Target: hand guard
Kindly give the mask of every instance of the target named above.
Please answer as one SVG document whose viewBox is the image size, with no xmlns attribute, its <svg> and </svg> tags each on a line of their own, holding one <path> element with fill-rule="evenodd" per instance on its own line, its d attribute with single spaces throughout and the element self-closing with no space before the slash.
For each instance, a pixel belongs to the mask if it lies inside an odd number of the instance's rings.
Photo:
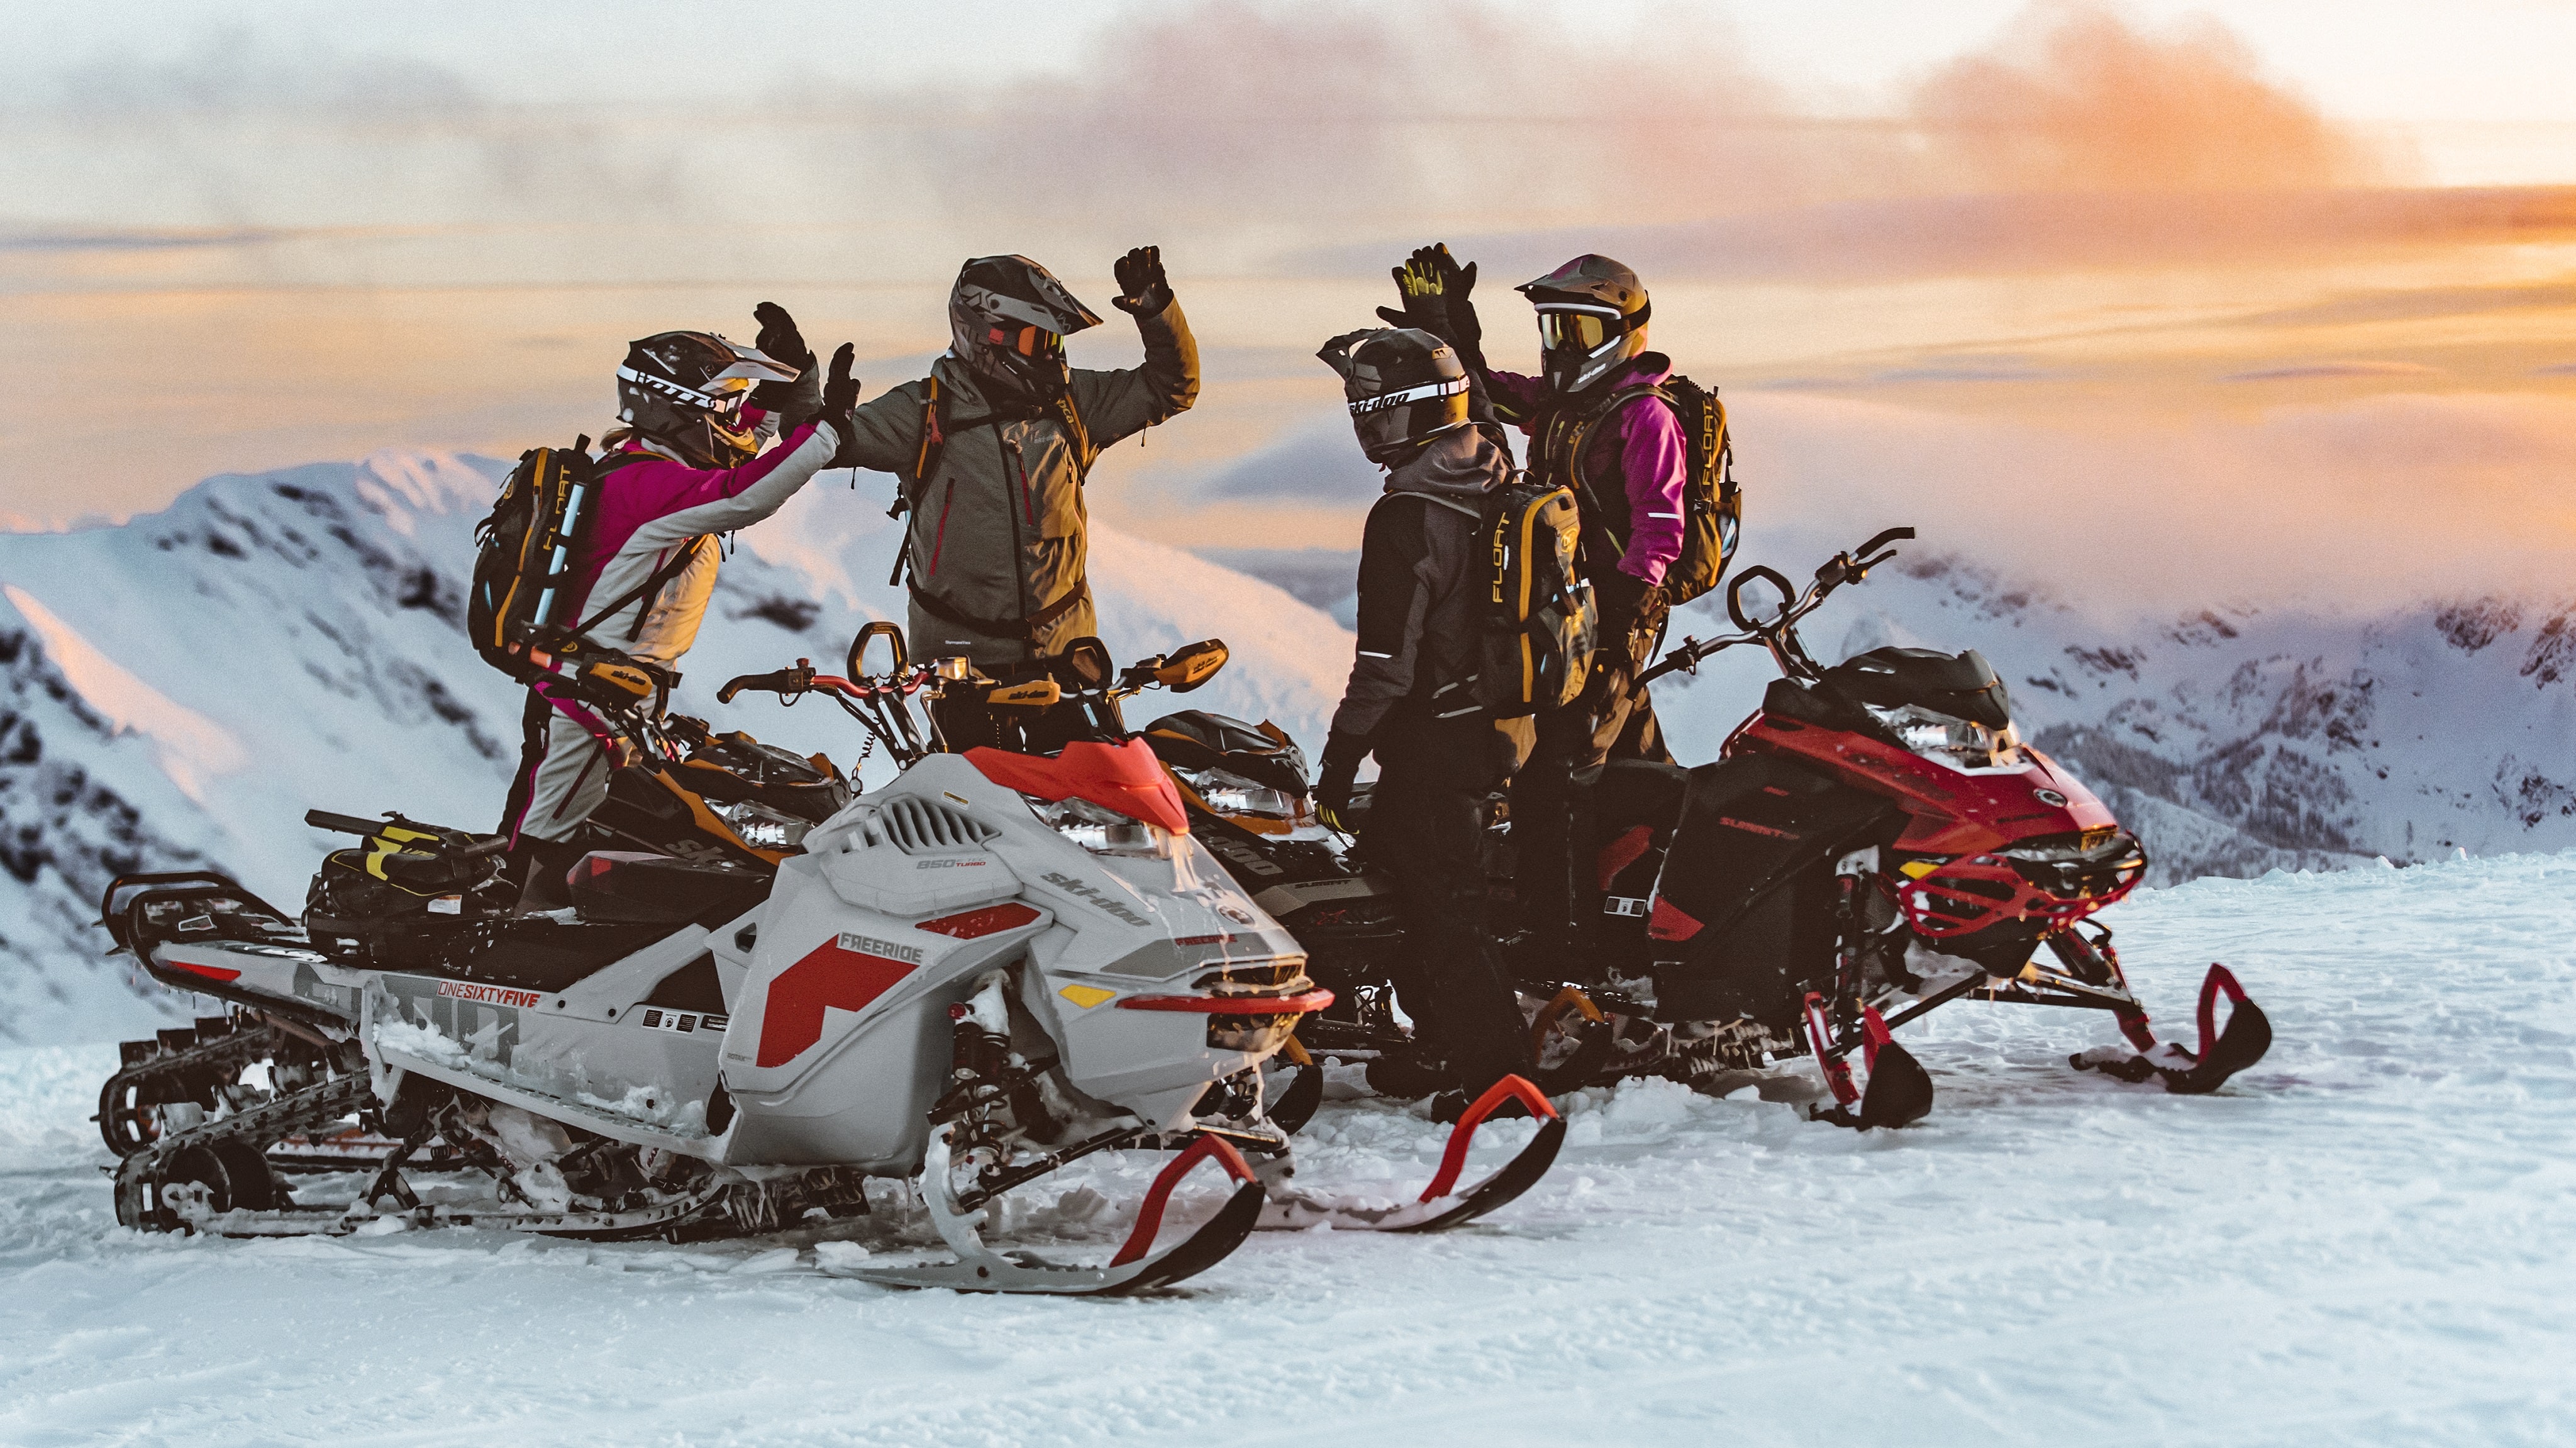
<svg viewBox="0 0 2576 1448">
<path fill-rule="evenodd" d="M 1122 294 L 1114 300 L 1115 307 L 1141 319 L 1157 315 L 1174 299 L 1156 245 L 1132 249 L 1114 265 L 1114 275 Z"/>
</svg>

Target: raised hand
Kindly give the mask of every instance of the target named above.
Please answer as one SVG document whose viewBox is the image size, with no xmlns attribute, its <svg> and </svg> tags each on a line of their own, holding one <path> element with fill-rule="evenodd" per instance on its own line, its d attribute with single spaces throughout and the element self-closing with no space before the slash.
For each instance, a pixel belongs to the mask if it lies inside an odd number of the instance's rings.
<svg viewBox="0 0 2576 1448">
<path fill-rule="evenodd" d="M 1114 264 L 1114 275 L 1122 293 L 1113 302 L 1118 308 L 1140 318 L 1158 315 L 1174 298 L 1167 279 L 1157 245 L 1133 249 Z"/>
</svg>

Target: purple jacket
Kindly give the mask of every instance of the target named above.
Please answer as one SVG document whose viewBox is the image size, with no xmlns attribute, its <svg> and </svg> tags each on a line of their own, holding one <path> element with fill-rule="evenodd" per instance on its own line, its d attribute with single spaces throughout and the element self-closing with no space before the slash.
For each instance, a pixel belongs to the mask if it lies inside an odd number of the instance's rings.
<svg viewBox="0 0 2576 1448">
<path fill-rule="evenodd" d="M 1630 400 L 1593 432 L 1584 449 L 1584 474 L 1592 479 L 1622 478 L 1631 520 L 1629 542 L 1617 565 L 1619 570 L 1648 584 L 1658 584 L 1681 550 L 1687 444 L 1671 406 L 1653 397 Z M 1499 403 L 1521 419 L 1524 432 L 1532 431 L 1551 395 L 1544 379 L 1494 369 L 1486 377 Z M 1660 383 L 1672 373 L 1668 357 L 1649 351 L 1595 384 L 1604 395 L 1625 387 Z"/>
</svg>

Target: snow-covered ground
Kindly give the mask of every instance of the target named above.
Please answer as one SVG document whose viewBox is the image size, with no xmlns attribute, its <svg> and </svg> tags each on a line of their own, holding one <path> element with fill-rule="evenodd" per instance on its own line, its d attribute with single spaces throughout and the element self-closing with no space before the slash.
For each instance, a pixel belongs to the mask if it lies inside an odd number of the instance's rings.
<svg viewBox="0 0 2576 1448">
<path fill-rule="evenodd" d="M 1908 1031 L 1942 1092 L 1920 1127 L 1865 1136 L 1795 1121 L 1788 1109 L 1643 1083 L 1576 1104 L 1569 1148 L 1545 1182 L 1483 1225 L 1431 1240 L 1314 1232 L 1262 1237 L 1177 1293 L 1148 1301 L 1046 1301 L 895 1292 L 825 1275 L 812 1249 L 571 1245 L 466 1234 L 264 1243 L 139 1238 L 115 1229 L 89 1111 L 111 1047 L 0 1052 L 0 1444 L 74 1444 L 1320 1444 L 2539 1444 L 2576 1439 L 2576 853 L 2189 885 L 2140 895 L 2113 913 L 2133 978 L 2186 1037 L 2191 993 L 2211 957 L 2234 964 L 2277 1023 L 2273 1055 L 2215 1098 L 2180 1098 L 2066 1069 L 2065 1052 L 2110 1038 L 2097 1017 L 1959 1005 Z M 1303 1175 L 1318 1184 L 1423 1178 L 1441 1131 L 1374 1101 L 1346 1101 L 1318 1116 Z M 1085 1179 L 1114 1205 L 1070 1233 L 1103 1255 L 1133 1210 L 1150 1162 L 1109 1162 Z"/>
</svg>

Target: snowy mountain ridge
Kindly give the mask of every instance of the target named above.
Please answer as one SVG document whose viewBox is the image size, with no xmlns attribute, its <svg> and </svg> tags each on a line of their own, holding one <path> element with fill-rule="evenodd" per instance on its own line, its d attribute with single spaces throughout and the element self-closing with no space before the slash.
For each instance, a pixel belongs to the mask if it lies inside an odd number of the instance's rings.
<svg viewBox="0 0 2576 1448">
<path fill-rule="evenodd" d="M 221 868 L 283 908 L 297 907 L 316 860 L 337 841 L 300 823 L 309 807 L 490 828 L 517 760 L 522 690 L 474 656 L 460 636 L 474 525 L 488 510 L 506 462 L 444 455 L 382 454 L 363 461 L 215 478 L 122 527 L 0 535 L 0 1040 L 100 1039 L 145 1028 L 186 1004 L 110 957 L 94 918 L 100 891 L 119 872 Z M 675 701 L 682 711 L 851 764 L 862 736 L 834 710 L 783 711 L 771 695 L 714 703 L 717 684 L 805 657 L 835 669 L 860 622 L 903 617 L 899 592 L 882 583 L 894 536 L 874 478 L 854 498 L 840 473 L 819 481 L 734 546 Z M 1187 703 L 1275 721 L 1301 737 L 1318 738 L 1348 663 L 1348 634 L 1270 586 L 1147 542 L 1095 527 L 1092 579 L 1106 639 L 1132 657 L 1212 635 L 1227 639 L 1235 662 Z"/>
<path fill-rule="evenodd" d="M 2147 843 L 2159 884 L 2208 874 L 2252 876 L 2274 868 L 2332 868 L 2384 857 L 2393 862 L 2576 847 L 2576 604 L 2492 598 L 2425 603 L 2364 614 L 2310 606 L 2240 604 L 2199 608 L 2156 622 L 2104 622 L 2042 592 L 1940 551 L 1913 551 L 1827 603 L 1804 630 L 1812 652 L 1829 662 L 1884 643 L 1983 651 L 2007 682 L 2024 738 L 2070 764 Z M 1674 739 L 1713 738 L 1749 711 L 1769 661 L 1738 651 L 1706 680 L 1658 692 Z M 1729 627 L 1704 603 L 1675 628 L 1705 636 Z"/>
</svg>

